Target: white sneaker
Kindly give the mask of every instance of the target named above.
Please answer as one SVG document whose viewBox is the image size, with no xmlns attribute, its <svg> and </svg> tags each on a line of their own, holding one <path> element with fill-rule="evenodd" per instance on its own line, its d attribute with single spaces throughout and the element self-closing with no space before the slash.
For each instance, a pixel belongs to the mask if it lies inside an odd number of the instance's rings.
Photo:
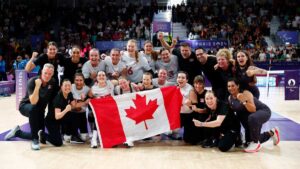
<svg viewBox="0 0 300 169">
<path fill-rule="evenodd" d="M 278 145 L 280 141 L 280 132 L 278 127 L 273 127 L 275 128 L 271 129 L 271 132 L 273 132 L 273 137 L 272 135 L 273 143 L 274 145 Z"/>
<path fill-rule="evenodd" d="M 31 145 L 31 149 L 34 150 L 40 150 L 40 148 L 39 141 L 37 139 L 33 139 Z"/>
<path fill-rule="evenodd" d="M 244 152 L 250 153 L 254 153 L 259 151 L 260 150 L 262 146 L 261 145 L 258 141 L 258 143 L 251 142 L 247 148 L 243 150 L 245 151 Z"/>
<path fill-rule="evenodd" d="M 64 135 L 63 137 L 64 141 L 70 143 L 71 137 L 71 135 Z"/>
<path fill-rule="evenodd" d="M 133 141 L 127 141 L 123 144 L 129 148 L 134 147 L 134 145 Z"/>
<path fill-rule="evenodd" d="M 93 133 L 91 141 L 91 148 L 97 148 L 98 147 L 98 143 L 97 138 L 98 140 L 98 135 L 97 130 L 93 130 Z"/>
<path fill-rule="evenodd" d="M 20 130 L 20 128 L 21 127 L 17 126 L 12 129 L 5 135 L 4 140 L 9 140 L 14 137 L 16 136 L 16 132 Z"/>
<path fill-rule="evenodd" d="M 87 141 L 88 139 L 88 133 L 81 133 L 80 136 L 83 141 Z"/>
</svg>

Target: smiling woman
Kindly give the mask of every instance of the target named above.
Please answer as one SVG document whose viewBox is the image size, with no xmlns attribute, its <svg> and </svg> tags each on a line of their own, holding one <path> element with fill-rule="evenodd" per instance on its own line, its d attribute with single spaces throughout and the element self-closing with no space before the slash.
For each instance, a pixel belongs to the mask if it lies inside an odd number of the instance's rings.
<svg viewBox="0 0 300 169">
<path fill-rule="evenodd" d="M 273 144 L 276 145 L 280 142 L 279 133 L 279 129 L 276 127 L 266 132 L 261 133 L 262 126 L 270 119 L 271 115 L 271 111 L 269 107 L 260 101 L 252 95 L 249 91 L 245 90 L 242 92 L 240 92 L 239 82 L 235 79 L 228 79 L 228 90 L 230 94 L 229 99 L 229 103 L 233 111 L 235 111 L 238 118 L 245 129 L 246 141 L 250 145 L 243 150 L 246 152 L 251 152 L 249 153 L 258 152 L 262 147 L 261 143 L 265 142 L 271 138 L 273 139 Z"/>
<path fill-rule="evenodd" d="M 220 151 L 226 152 L 239 143 L 240 137 L 240 126 L 239 122 L 233 112 L 229 110 L 228 105 L 220 101 L 218 101 L 213 91 L 207 91 L 205 95 L 205 102 L 207 106 L 207 112 L 209 116 L 206 120 L 202 122 L 198 120 L 193 119 L 195 126 L 204 128 L 205 132 L 203 132 L 205 135 L 205 139 L 202 143 L 202 147 L 205 148 L 214 147 L 218 147 Z"/>
<path fill-rule="evenodd" d="M 257 80 L 256 77 L 257 74 L 266 74 L 267 72 L 266 70 L 253 66 L 253 62 L 247 51 L 238 51 L 236 55 L 237 55 L 235 59 L 235 63 L 236 77 L 237 79 L 240 83 L 240 89 L 245 90 L 249 90 L 253 95 L 255 97 L 258 99 L 259 99 L 260 94 L 259 90 L 256 85 Z"/>
</svg>

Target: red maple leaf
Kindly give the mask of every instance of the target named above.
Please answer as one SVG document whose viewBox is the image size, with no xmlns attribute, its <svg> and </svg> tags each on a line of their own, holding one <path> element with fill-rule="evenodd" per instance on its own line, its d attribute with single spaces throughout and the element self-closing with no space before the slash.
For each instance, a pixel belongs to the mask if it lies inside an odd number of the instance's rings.
<svg viewBox="0 0 300 169">
<path fill-rule="evenodd" d="M 134 124 L 139 124 L 140 122 L 144 122 L 146 130 L 148 129 L 148 127 L 146 123 L 146 120 L 153 119 L 153 115 L 157 108 L 158 108 L 157 99 L 154 100 L 150 100 L 147 105 L 146 102 L 146 96 L 141 96 L 138 94 L 136 94 L 136 99 L 133 99 L 134 105 L 135 103 L 136 108 L 132 107 L 132 105 L 129 109 L 125 109 L 126 113 L 128 114 L 125 116 L 135 121 L 136 123 Z"/>
</svg>

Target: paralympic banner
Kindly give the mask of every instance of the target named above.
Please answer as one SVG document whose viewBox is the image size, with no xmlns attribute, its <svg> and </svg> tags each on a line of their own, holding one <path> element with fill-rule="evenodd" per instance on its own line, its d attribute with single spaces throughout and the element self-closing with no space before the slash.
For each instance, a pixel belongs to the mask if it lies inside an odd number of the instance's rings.
<svg viewBox="0 0 300 169">
<path fill-rule="evenodd" d="M 153 33 L 160 31 L 161 32 L 166 32 L 170 33 L 171 31 L 171 22 L 165 22 L 157 21 L 153 21 Z"/>
<path fill-rule="evenodd" d="M 298 44 L 299 40 L 299 32 L 295 31 L 279 31 L 278 30 L 277 35 L 284 43 L 288 43 L 287 42 L 291 44 Z"/>
<path fill-rule="evenodd" d="M 285 100 L 299 100 L 299 74 L 298 70 L 286 70 L 285 73 Z"/>
<path fill-rule="evenodd" d="M 23 97 L 26 95 L 27 81 L 28 80 L 27 73 L 25 70 L 16 70 L 15 73 L 16 81 L 15 79 L 16 83 L 16 108 L 18 111 L 19 107 L 19 104 Z"/>
<path fill-rule="evenodd" d="M 190 44 L 191 48 L 195 49 L 201 47 L 207 49 L 217 48 L 221 48 L 228 47 L 229 45 L 228 41 L 226 40 L 179 40 L 178 46 L 179 45 L 181 44 L 179 43 L 185 42 Z"/>
<path fill-rule="evenodd" d="M 179 89 L 175 86 L 171 86 L 152 90 L 126 94 L 117 96 L 110 96 L 98 99 L 91 99 L 90 104 L 96 120 L 100 142 L 102 148 L 109 148 L 123 143 L 127 141 L 133 141 L 151 137 L 175 129 L 180 128 L 180 110 L 182 103 L 182 96 Z"/>
</svg>

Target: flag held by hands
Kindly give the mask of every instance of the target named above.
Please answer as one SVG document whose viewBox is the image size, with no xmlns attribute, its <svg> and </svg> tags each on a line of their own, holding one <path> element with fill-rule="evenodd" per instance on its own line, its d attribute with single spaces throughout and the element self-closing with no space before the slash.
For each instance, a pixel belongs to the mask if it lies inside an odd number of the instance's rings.
<svg viewBox="0 0 300 169">
<path fill-rule="evenodd" d="M 115 96 L 111 96 L 98 99 L 91 99 L 90 104 L 92 108 L 97 126 L 100 142 L 102 148 L 108 148 L 129 141 L 133 141 L 154 136 L 180 127 L 180 109 L 182 102 L 182 96 L 179 89 L 174 86 L 168 87 L 146 91 Z"/>
</svg>

